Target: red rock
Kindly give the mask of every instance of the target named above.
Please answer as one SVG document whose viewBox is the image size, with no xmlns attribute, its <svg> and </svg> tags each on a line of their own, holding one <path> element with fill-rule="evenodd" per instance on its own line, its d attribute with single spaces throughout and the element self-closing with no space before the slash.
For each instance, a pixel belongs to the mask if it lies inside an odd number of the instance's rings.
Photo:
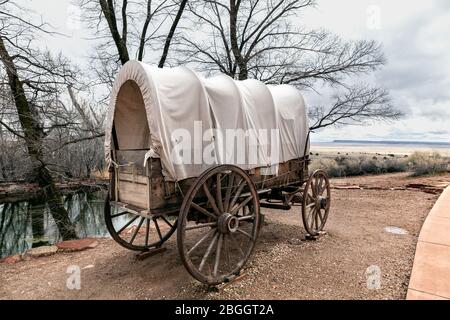
<svg viewBox="0 0 450 320">
<path fill-rule="evenodd" d="M 37 258 L 41 257 L 50 256 L 54 254 L 58 251 L 58 248 L 55 246 L 42 246 L 40 247 L 32 248 L 25 253 L 25 257 L 26 256 L 33 258 Z"/>
<path fill-rule="evenodd" d="M 14 264 L 21 261 L 22 260 L 20 255 L 19 254 L 15 254 L 17 255 L 8 256 L 2 259 L 1 262 L 8 264 Z"/>
<path fill-rule="evenodd" d="M 84 239 L 64 241 L 56 244 L 56 245 L 60 251 L 64 251 L 68 252 L 73 251 L 81 251 L 92 248 L 95 248 L 98 244 L 97 240 L 92 238 L 84 238 Z"/>
</svg>

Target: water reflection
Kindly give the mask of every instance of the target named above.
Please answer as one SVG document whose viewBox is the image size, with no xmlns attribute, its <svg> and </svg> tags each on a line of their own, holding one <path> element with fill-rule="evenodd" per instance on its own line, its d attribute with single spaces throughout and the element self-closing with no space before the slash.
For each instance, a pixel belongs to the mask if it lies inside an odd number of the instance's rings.
<svg viewBox="0 0 450 320">
<path fill-rule="evenodd" d="M 49 211 L 39 198 L 35 200 L 27 202 L 8 203 L 0 204 L 0 256 L 2 257 L 25 251 L 30 248 L 55 243 L 61 240 L 58 230 Z M 107 236 L 108 232 L 105 226 L 103 218 L 104 200 L 106 195 L 106 191 L 99 191 L 91 193 L 72 194 L 65 196 L 64 201 L 70 218 L 74 223 L 78 237 L 95 236 Z"/>
</svg>

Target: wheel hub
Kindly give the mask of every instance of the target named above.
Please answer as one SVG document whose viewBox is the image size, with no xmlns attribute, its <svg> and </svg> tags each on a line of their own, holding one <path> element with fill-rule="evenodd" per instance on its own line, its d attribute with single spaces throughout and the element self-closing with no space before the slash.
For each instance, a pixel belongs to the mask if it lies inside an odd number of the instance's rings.
<svg viewBox="0 0 450 320">
<path fill-rule="evenodd" d="M 218 222 L 218 228 L 221 233 L 232 233 L 236 232 L 239 227 L 239 222 L 238 218 L 234 216 L 229 213 L 224 213 L 219 217 Z"/>
<path fill-rule="evenodd" d="M 321 209 L 325 209 L 327 205 L 327 198 L 322 196 L 319 196 L 316 200 L 316 206 Z"/>
</svg>

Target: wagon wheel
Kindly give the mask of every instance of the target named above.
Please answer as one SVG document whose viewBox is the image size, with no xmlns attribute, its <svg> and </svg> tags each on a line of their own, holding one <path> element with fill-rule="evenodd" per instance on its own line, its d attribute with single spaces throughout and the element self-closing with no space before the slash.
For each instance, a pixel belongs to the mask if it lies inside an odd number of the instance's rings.
<svg viewBox="0 0 450 320">
<path fill-rule="evenodd" d="M 259 198 L 254 184 L 250 177 L 241 169 L 232 165 L 222 165 L 209 169 L 197 178 L 185 196 L 179 215 L 177 240 L 180 256 L 187 270 L 194 278 L 208 285 L 215 285 L 229 280 L 238 274 L 251 255 L 257 238 L 260 226 L 260 210 Z"/>
<path fill-rule="evenodd" d="M 164 242 L 168 240 L 175 231 L 177 226 L 177 221 L 170 221 L 168 217 L 164 215 L 151 218 L 143 217 L 126 211 L 112 212 L 110 202 L 109 192 L 106 199 L 104 213 L 107 230 L 115 241 L 127 249 L 138 251 L 146 251 L 152 248 L 160 247 Z"/>
<path fill-rule="evenodd" d="M 316 170 L 310 177 L 306 183 L 303 193 L 302 200 L 302 217 L 304 226 L 306 230 L 310 235 L 315 236 L 323 229 L 327 220 L 329 212 L 331 200 L 329 179 L 327 174 L 322 170 Z"/>
</svg>

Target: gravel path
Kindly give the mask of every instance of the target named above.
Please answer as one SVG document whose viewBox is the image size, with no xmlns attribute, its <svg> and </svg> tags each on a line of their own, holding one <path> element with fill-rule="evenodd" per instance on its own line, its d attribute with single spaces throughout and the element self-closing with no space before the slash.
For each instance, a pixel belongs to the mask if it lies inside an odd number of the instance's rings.
<svg viewBox="0 0 450 320">
<path fill-rule="evenodd" d="M 332 190 L 332 209 L 326 228 L 328 233 L 316 241 L 303 241 L 305 233 L 301 224 L 300 207 L 296 207 L 290 211 L 265 210 L 267 225 L 263 227 L 255 252 L 246 268 L 242 279 L 217 290 L 211 290 L 192 279 L 184 268 L 178 256 L 175 237 L 168 241 L 165 252 L 142 261 L 136 260 L 135 253 L 123 249 L 109 239 L 99 239 L 99 244 L 96 248 L 74 253 L 59 253 L 55 255 L 9 265 L 0 263 L 0 299 L 7 299 L 239 299 L 405 299 L 417 239 L 422 223 L 438 196 L 419 191 L 401 190 Z M 68 276 L 67 269 L 71 264 L 81 267 L 81 290 L 67 290 L 66 283 Z M 367 288 L 366 269 L 371 266 L 378 266 L 381 271 L 381 287 L 377 290 Z M 394 181 L 398 185 L 403 178 L 408 184 L 415 180 L 398 174 L 363 178 L 365 183 Z M 407 235 L 392 234 L 383 230 L 387 226 L 394 226 L 407 230 Z M 352 179 L 345 179 L 346 183 L 353 183 Z M 343 182 L 339 178 L 332 182 Z"/>
</svg>

